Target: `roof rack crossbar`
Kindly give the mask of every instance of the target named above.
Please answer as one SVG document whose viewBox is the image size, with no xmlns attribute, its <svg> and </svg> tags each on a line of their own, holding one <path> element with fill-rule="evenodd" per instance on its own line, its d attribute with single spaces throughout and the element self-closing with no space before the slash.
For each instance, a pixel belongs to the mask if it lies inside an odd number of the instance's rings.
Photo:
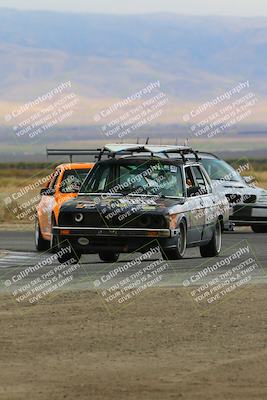
<svg viewBox="0 0 267 400">
<path fill-rule="evenodd" d="M 169 158 L 169 154 L 179 154 L 184 162 L 186 161 L 186 155 L 191 154 L 195 156 L 196 161 L 200 161 L 200 158 L 197 151 L 195 151 L 191 148 L 186 146 L 172 146 L 174 147 L 166 146 L 162 146 L 134 145 L 129 145 L 125 144 L 125 146 L 107 145 L 102 148 L 92 149 L 46 149 L 47 156 L 69 156 L 71 163 L 74 156 L 94 156 L 99 162 L 103 156 L 107 156 L 109 158 L 114 158 L 117 156 L 134 155 L 132 154 L 149 153 L 153 157 L 163 155 Z"/>
<path fill-rule="evenodd" d="M 68 156 L 70 160 L 70 162 L 72 162 L 73 156 L 99 156 L 99 154 L 102 149 L 46 149 L 47 157 L 52 156 Z"/>
</svg>

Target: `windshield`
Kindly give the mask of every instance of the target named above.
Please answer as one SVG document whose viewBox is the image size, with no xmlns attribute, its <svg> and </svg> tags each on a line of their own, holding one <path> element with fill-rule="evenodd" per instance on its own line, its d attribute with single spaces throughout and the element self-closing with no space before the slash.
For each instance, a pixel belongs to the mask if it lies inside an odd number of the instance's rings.
<svg viewBox="0 0 267 400">
<path fill-rule="evenodd" d="M 77 193 L 77 191 L 79 191 L 81 187 L 83 182 L 88 174 L 90 170 L 90 168 L 84 168 L 80 169 L 77 169 L 65 170 L 60 187 L 60 191 L 63 193 Z"/>
<path fill-rule="evenodd" d="M 206 159 L 202 158 L 201 161 L 209 176 L 212 180 L 216 180 L 233 181 L 238 182 L 242 181 L 242 179 L 235 169 L 229 165 L 229 164 L 222 160 L 218 159 Z"/>
<path fill-rule="evenodd" d="M 126 162 L 122 159 L 121 163 L 107 163 L 99 164 L 90 175 L 82 187 L 80 193 L 107 193 L 127 195 L 148 195 L 164 197 L 164 196 L 173 197 L 184 197 L 184 190 L 183 181 L 180 166 L 169 163 L 161 162 Z"/>
</svg>

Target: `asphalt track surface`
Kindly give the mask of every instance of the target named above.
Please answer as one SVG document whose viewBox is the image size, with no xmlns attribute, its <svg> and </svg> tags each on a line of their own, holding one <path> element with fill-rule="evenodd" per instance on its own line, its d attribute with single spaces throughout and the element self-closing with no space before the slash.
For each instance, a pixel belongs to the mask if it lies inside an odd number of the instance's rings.
<svg viewBox="0 0 267 400">
<path fill-rule="evenodd" d="M 223 234 L 223 242 L 222 251 L 220 257 L 213 259 L 203 259 L 200 255 L 198 248 L 188 249 L 184 260 L 171 261 L 167 261 L 167 267 L 164 271 L 164 279 L 154 285 L 157 286 L 171 286 L 182 285 L 185 279 L 187 279 L 191 272 L 198 270 L 202 270 L 205 266 L 210 266 L 226 258 L 230 257 L 229 264 L 220 267 L 220 273 L 228 270 L 253 255 L 253 259 L 257 260 L 258 266 L 254 272 L 250 283 L 259 283 L 267 282 L 267 234 L 256 234 L 252 232 L 244 232 L 236 231 Z M 34 246 L 33 232 L 13 231 L 0 231 L 0 279 L 3 280 L 6 275 L 7 269 L 9 274 L 27 267 L 36 265 L 39 261 L 49 257 L 49 253 L 41 254 L 36 252 Z M 126 262 L 137 259 L 138 255 L 122 255 L 116 264 L 107 264 L 100 261 L 98 255 L 86 255 L 82 257 L 79 263 L 80 267 L 75 273 L 75 277 L 71 284 L 71 288 L 94 288 L 94 281 L 100 279 L 104 271 L 105 274 L 119 266 L 124 266 Z M 140 270 L 140 265 L 136 264 L 119 276 L 119 278 L 124 278 Z M 245 248 L 249 245 L 249 254 L 245 254 L 236 260 L 231 258 L 240 248 Z M 60 265 L 56 259 L 53 263 L 43 267 L 42 271 L 51 269 L 51 265 Z M 142 265 L 150 263 L 158 258 L 152 256 L 147 263 L 142 261 Z"/>
<path fill-rule="evenodd" d="M 34 232 L 26 231 L 0 231 L 0 250 L 6 250 L 20 252 L 35 252 L 34 239 Z M 245 232 L 241 231 L 236 228 L 236 232 L 228 232 L 224 233 L 223 238 L 223 250 L 229 247 L 237 242 L 244 240 L 248 240 L 250 244 L 254 247 L 257 252 L 259 257 L 263 256 L 262 257 L 262 261 L 266 263 L 267 268 L 267 234 L 256 234 L 249 230 Z M 194 258 L 198 253 L 198 251 L 194 249 L 188 249 L 186 255 L 188 259 Z M 95 256 L 88 256 L 93 258 L 95 261 Z"/>
</svg>

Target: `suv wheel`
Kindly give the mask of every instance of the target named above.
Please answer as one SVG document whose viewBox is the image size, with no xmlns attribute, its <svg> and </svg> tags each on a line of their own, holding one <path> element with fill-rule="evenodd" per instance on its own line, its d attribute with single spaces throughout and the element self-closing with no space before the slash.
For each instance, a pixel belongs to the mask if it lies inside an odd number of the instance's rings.
<svg viewBox="0 0 267 400">
<path fill-rule="evenodd" d="M 106 251 L 102 251 L 104 252 L 100 252 L 99 255 L 100 259 L 104 262 L 111 263 L 117 262 L 119 257 L 119 253 L 110 252 Z"/>
<path fill-rule="evenodd" d="M 37 251 L 44 251 L 49 249 L 49 241 L 43 239 L 38 218 L 37 216 L 35 219 L 35 244 Z"/>
<path fill-rule="evenodd" d="M 187 231 L 186 224 L 184 220 L 182 220 L 179 225 L 179 233 L 177 238 L 176 247 L 174 248 L 168 249 L 164 249 L 164 252 L 163 257 L 168 260 L 174 260 L 181 259 L 183 258 L 186 251 L 187 243 Z"/>
<path fill-rule="evenodd" d="M 222 226 L 220 220 L 217 220 L 217 221 L 213 235 L 212 239 L 211 240 L 207 245 L 201 246 L 200 247 L 200 252 L 202 257 L 213 257 L 218 256 L 221 250 L 222 238 Z"/>
<path fill-rule="evenodd" d="M 267 224 L 259 225 L 253 224 L 255 225 L 251 225 L 251 227 L 254 233 L 267 233 Z"/>
</svg>

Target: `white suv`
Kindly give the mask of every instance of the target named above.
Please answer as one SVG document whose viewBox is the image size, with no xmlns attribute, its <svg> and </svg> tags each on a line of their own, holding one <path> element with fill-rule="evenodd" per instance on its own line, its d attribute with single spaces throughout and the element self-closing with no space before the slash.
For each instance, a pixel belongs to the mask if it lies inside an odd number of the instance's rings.
<svg viewBox="0 0 267 400">
<path fill-rule="evenodd" d="M 210 153 L 199 153 L 201 162 L 205 168 L 212 182 L 215 189 L 221 192 L 224 192 L 232 208 L 232 214 L 229 219 L 237 226 L 250 226 L 255 233 L 267 233 L 267 190 L 258 187 L 253 184 L 253 178 L 248 176 L 247 177 L 243 177 L 231 166 L 223 160 Z"/>
</svg>

